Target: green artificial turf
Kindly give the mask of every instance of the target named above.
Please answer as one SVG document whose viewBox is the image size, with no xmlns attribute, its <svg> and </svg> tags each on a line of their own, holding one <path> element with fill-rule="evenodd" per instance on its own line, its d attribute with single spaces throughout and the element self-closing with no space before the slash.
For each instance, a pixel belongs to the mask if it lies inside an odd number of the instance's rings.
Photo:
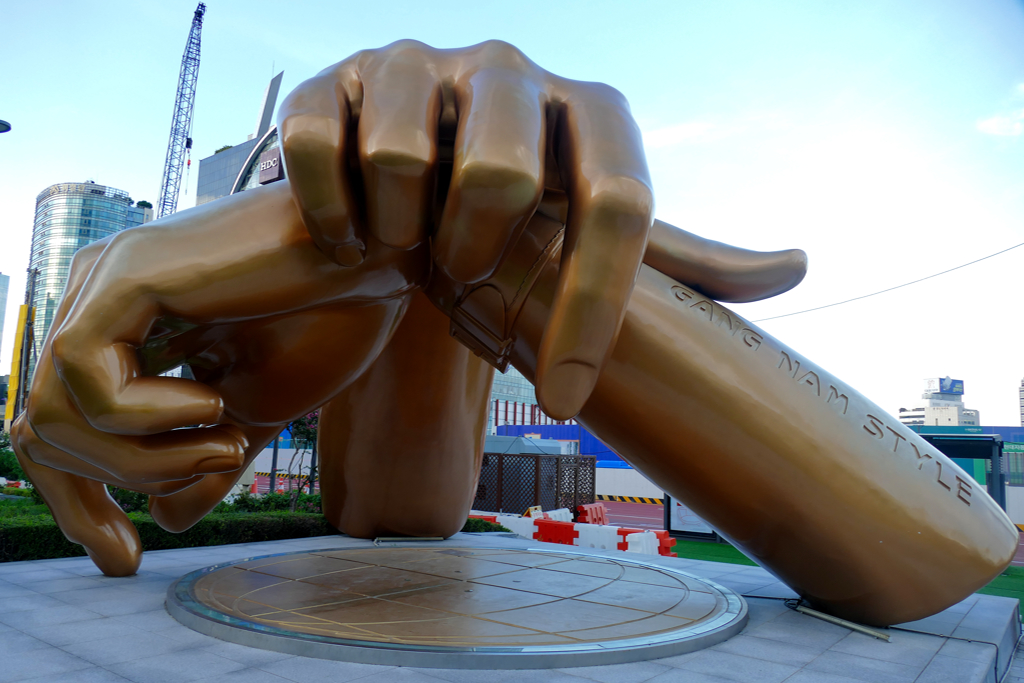
<svg viewBox="0 0 1024 683">
<path fill-rule="evenodd" d="M 678 539 L 676 545 L 671 549 L 676 552 L 678 557 L 691 559 L 711 561 L 745 565 L 757 565 L 734 547 L 728 544 L 697 541 L 689 541 Z M 1011 566 L 987 585 L 976 592 L 983 594 L 1020 599 L 1024 599 L 1024 568 L 1020 568 Z"/>
<path fill-rule="evenodd" d="M 976 591 L 979 593 L 1020 599 L 1024 599 L 1024 568 L 1010 566 L 986 586 Z"/>
<path fill-rule="evenodd" d="M 681 558 L 756 566 L 756 564 L 731 545 L 726 543 L 716 543 L 701 541 L 690 541 L 677 539 L 677 544 L 670 549 Z"/>
</svg>

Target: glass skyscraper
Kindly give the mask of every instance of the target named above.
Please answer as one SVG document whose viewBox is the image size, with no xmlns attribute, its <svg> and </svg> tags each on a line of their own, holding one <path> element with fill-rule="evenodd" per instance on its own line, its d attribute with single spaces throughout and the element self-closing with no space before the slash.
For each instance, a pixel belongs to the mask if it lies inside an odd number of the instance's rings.
<svg viewBox="0 0 1024 683">
<path fill-rule="evenodd" d="M 38 269 L 32 303 L 35 308 L 34 328 L 35 346 L 33 358 L 37 357 L 51 326 L 56 309 L 65 288 L 72 259 L 76 251 L 92 242 L 153 219 L 153 209 L 134 205 L 127 192 L 88 181 L 84 183 L 63 183 L 50 186 L 37 196 L 29 270 Z"/>
</svg>

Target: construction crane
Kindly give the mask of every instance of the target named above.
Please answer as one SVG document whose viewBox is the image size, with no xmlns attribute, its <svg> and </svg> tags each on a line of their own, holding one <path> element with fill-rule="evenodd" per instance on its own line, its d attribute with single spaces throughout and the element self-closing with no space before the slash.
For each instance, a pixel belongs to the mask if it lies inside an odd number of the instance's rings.
<svg viewBox="0 0 1024 683">
<path fill-rule="evenodd" d="M 191 130 L 197 80 L 200 61 L 200 48 L 202 21 L 207 7 L 201 1 L 195 11 L 182 60 L 170 132 L 157 209 L 158 218 L 174 213 L 177 207 L 182 173 L 186 156 L 190 156 L 192 144 Z"/>
</svg>

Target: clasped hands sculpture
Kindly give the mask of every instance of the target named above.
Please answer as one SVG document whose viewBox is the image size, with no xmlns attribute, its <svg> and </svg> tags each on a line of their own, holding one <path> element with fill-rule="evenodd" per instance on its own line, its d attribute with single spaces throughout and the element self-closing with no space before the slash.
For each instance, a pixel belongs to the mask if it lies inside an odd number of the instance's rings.
<svg viewBox="0 0 1024 683">
<path fill-rule="evenodd" d="M 681 500 L 818 607 L 858 621 L 883 625 L 923 617 L 958 601 L 1000 572 L 1016 551 L 1017 531 L 990 498 L 952 462 L 847 386 L 716 302 L 756 300 L 788 290 L 802 279 L 807 262 L 799 250 L 760 254 L 713 243 L 654 220 L 654 204 L 639 131 L 621 94 L 604 85 L 566 80 L 543 71 L 512 46 L 497 41 L 452 51 L 407 41 L 356 54 L 299 86 L 281 106 L 279 131 L 289 180 L 179 213 L 80 249 L 37 367 L 27 408 L 13 428 L 15 452 L 69 539 L 82 544 L 105 574 L 128 575 L 140 566 L 141 548 L 135 528 L 106 493 L 104 482 L 151 494 L 151 514 L 168 531 L 186 530 L 222 499 L 243 469 L 288 422 L 322 405 L 319 440 L 324 513 L 330 522 L 350 535 L 449 536 L 460 528 L 476 492 L 493 368 L 513 364 L 536 384 L 539 403 L 551 417 L 578 419 L 653 481 Z M 155 376 L 187 361 L 198 381 Z"/>
</svg>

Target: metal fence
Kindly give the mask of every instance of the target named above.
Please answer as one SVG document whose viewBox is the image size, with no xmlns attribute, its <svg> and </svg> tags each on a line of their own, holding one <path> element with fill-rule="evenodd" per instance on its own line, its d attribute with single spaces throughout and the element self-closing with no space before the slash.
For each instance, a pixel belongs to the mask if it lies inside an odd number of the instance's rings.
<svg viewBox="0 0 1024 683">
<path fill-rule="evenodd" d="M 474 509 L 497 512 L 523 513 L 528 507 L 539 505 L 546 510 L 565 508 L 575 510 L 576 506 L 595 502 L 596 456 L 485 453 L 476 496 L 473 505 Z"/>
</svg>

